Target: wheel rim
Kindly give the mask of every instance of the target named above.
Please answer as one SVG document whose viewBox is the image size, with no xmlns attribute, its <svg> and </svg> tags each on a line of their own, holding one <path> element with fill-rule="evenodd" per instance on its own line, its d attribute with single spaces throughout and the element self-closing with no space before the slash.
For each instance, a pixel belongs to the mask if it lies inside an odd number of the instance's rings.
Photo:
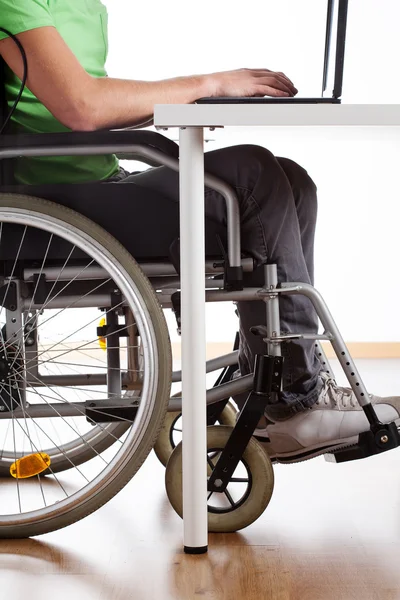
<svg viewBox="0 0 400 600">
<path fill-rule="evenodd" d="M 96 426 L 96 430 L 88 432 L 85 437 L 79 434 L 75 441 L 66 442 L 65 447 L 77 452 L 80 444 L 83 450 L 99 436 L 107 435 L 113 438 L 114 454 L 110 453 L 105 457 L 101 455 L 101 466 L 96 466 L 97 471 L 92 469 L 93 475 L 71 463 L 74 476 L 66 483 L 53 472 L 50 466 L 47 472 L 46 481 L 52 480 L 59 494 L 54 494 L 41 475 L 37 475 L 39 488 L 38 493 L 43 495 L 43 507 L 25 510 L 21 497 L 23 485 L 31 496 L 33 479 L 26 481 L 18 479 L 9 480 L 5 494 L 13 493 L 9 489 L 12 484 L 16 489 L 19 510 L 0 515 L 0 527 L 42 522 L 58 517 L 81 505 L 103 489 L 119 475 L 133 457 L 144 436 L 150 421 L 156 398 L 158 374 L 157 340 L 144 298 L 127 271 L 108 250 L 104 249 L 98 240 L 69 222 L 67 228 L 64 221 L 56 217 L 33 210 L 12 206 L 0 207 L 0 240 L 8 224 L 21 225 L 26 234 L 27 228 L 35 227 L 48 233 L 52 240 L 56 236 L 66 241 L 82 251 L 95 263 L 104 269 L 119 289 L 125 301 L 134 314 L 137 328 L 140 332 L 144 364 L 142 385 L 140 394 L 141 400 L 135 418 L 127 424 L 128 431 L 121 438 L 113 435 L 122 424 L 112 425 Z M 3 465 L 25 453 L 26 449 L 19 452 L 16 447 L 15 429 L 20 428 L 30 444 L 32 452 L 36 453 L 40 450 L 27 425 L 28 421 L 40 428 L 39 419 L 30 419 L 28 409 L 24 413 L 24 425 L 13 415 L 14 410 L 10 409 L 11 421 L 14 432 L 14 450 L 10 452 L 4 451 L 1 460 Z M 47 437 L 65 458 L 66 453 L 63 445 L 58 444 L 47 433 Z M 10 348 L 10 340 L 2 339 L 2 349 Z M 72 403 L 68 400 L 57 399 L 51 394 L 53 400 L 60 402 L 59 411 L 63 402 Z M 83 486 L 76 481 L 82 477 L 84 481 Z M 10 406 L 12 407 L 11 395 L 8 391 Z M 3 313 L 4 306 L 1 306 L 0 312 Z M 41 393 L 42 400 L 46 394 Z M 93 460 L 98 462 L 97 455 Z"/>
<path fill-rule="evenodd" d="M 209 492 L 207 498 L 208 512 L 216 514 L 226 514 L 236 510 L 245 503 L 251 492 L 253 484 L 251 472 L 247 463 L 242 456 L 239 464 L 223 492 Z M 207 462 L 211 472 L 217 464 L 218 460 L 213 460 L 217 455 L 218 459 L 223 448 L 213 447 L 207 450 Z"/>
<path fill-rule="evenodd" d="M 169 440 L 172 450 L 179 444 L 182 438 L 182 430 L 180 427 L 176 427 L 177 423 L 181 423 L 182 419 L 182 416 L 180 412 L 173 421 L 170 428 L 169 433 Z M 176 433 L 178 433 L 178 436 L 175 436 Z"/>
</svg>

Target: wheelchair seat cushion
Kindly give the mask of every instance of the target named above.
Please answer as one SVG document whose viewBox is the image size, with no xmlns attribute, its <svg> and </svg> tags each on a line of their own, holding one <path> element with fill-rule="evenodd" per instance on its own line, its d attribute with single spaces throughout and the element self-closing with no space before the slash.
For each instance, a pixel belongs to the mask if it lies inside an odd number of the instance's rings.
<svg viewBox="0 0 400 600">
<path fill-rule="evenodd" d="M 152 260 L 170 260 L 170 247 L 179 237 L 179 203 L 172 200 L 151 189 L 141 186 L 134 182 L 124 184 L 118 183 L 104 183 L 36 186 L 0 186 L 0 193 L 10 192 L 42 198 L 64 205 L 80 213 L 98 224 L 116 238 L 130 253 L 137 261 Z M 221 258 L 221 251 L 217 237 L 219 235 L 226 248 L 226 228 L 213 220 L 206 217 L 206 256 Z M 40 232 L 32 230 L 26 240 L 20 254 L 21 260 L 28 259 L 42 258 L 47 238 Z M 8 227 L 8 239 L 3 239 L 0 250 L 2 258 L 8 260 L 14 260 L 21 235 L 12 236 Z M 52 245 L 48 258 L 61 259 L 67 256 L 68 249 L 65 244 Z"/>
</svg>

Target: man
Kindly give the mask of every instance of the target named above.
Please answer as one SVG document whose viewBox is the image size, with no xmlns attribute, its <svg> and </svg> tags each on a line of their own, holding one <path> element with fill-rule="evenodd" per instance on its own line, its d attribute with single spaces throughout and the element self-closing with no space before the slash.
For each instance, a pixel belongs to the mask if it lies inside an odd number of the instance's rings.
<svg viewBox="0 0 400 600">
<path fill-rule="evenodd" d="M 244 69 L 151 82 L 108 79 L 104 68 L 107 52 L 107 12 L 99 0 L 0 0 L 0 25 L 16 35 L 24 47 L 28 61 L 27 87 L 14 115 L 12 124 L 14 132 L 59 132 L 69 130 L 89 131 L 125 127 L 151 121 L 155 103 L 191 103 L 204 96 L 294 96 L 298 91 L 284 74 L 261 69 Z M 233 185 L 240 199 L 242 250 L 255 259 L 258 267 L 268 262 L 277 264 L 279 280 L 313 283 L 313 249 L 317 210 L 316 187 L 304 169 L 288 159 L 277 158 L 264 148 L 249 145 L 230 147 L 205 154 L 205 170 Z M 143 173 L 130 175 L 121 169 L 115 155 L 85 157 L 63 157 L 18 159 L 15 169 L 17 183 L 33 186 L 33 195 L 45 195 L 41 184 L 52 184 L 52 199 L 58 202 L 57 185 L 74 183 L 74 190 L 86 182 L 115 182 L 110 185 L 101 185 L 101 196 L 107 203 L 97 205 L 98 197 L 88 198 L 87 186 L 76 208 L 87 215 L 93 202 L 96 208 L 90 216 L 121 239 L 122 229 L 132 232 L 135 226 L 148 227 L 149 237 L 165 239 L 165 257 L 178 232 L 178 175 L 164 167 L 147 170 Z M 355 442 L 360 432 L 369 429 L 368 423 L 351 389 L 339 387 L 322 372 L 311 341 L 296 341 L 285 347 L 283 389 L 278 403 L 268 407 L 265 420 L 257 431 L 258 435 L 271 438 L 268 449 L 272 456 L 294 458 L 304 453 L 316 454 L 327 446 L 334 447 Z M 240 367 L 243 375 L 252 372 L 255 353 L 265 353 L 265 344 L 249 332 L 252 326 L 266 323 L 264 302 L 239 302 L 240 330 Z M 317 318 L 309 300 L 301 296 L 283 296 L 281 300 L 281 331 L 286 332 L 317 332 Z M 18 92 L 23 71 L 21 56 L 14 42 L 0 33 L 0 53 L 8 66 L 6 91 L 11 106 Z M 225 231 L 226 223 L 224 199 L 213 190 L 205 189 L 207 237 L 212 222 Z M 400 419 L 400 398 L 373 398 L 379 417 L 384 423 Z M 247 285 L 263 285 L 262 268 L 246 280 Z M 143 200 L 144 190 L 151 193 L 151 216 L 149 220 L 148 196 Z M 114 220 L 113 226 L 106 209 L 112 201 Z M 73 191 L 75 200 L 80 197 L 78 191 Z"/>
</svg>

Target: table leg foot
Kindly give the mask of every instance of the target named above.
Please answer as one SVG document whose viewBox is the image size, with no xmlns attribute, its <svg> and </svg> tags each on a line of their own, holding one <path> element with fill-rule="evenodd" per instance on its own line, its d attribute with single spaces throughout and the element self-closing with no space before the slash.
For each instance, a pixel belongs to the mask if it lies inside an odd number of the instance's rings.
<svg viewBox="0 0 400 600">
<path fill-rule="evenodd" d="M 184 552 L 187 554 L 203 554 L 207 553 L 208 549 L 208 545 L 201 547 L 192 547 L 184 546 Z"/>
</svg>

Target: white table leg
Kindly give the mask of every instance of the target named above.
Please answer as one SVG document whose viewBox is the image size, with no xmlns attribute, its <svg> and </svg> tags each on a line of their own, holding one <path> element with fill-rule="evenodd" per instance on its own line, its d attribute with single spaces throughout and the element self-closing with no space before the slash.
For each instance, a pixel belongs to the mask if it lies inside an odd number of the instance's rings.
<svg viewBox="0 0 400 600">
<path fill-rule="evenodd" d="M 206 358 L 205 337 L 205 251 L 204 228 L 204 167 L 203 128 L 180 128 L 180 241 L 181 263 L 181 319 L 182 341 L 182 406 L 183 452 L 183 500 L 184 548 L 186 553 L 202 553 L 207 551 L 208 539 L 207 510 L 206 416 L 206 377 L 205 362 Z"/>
</svg>

